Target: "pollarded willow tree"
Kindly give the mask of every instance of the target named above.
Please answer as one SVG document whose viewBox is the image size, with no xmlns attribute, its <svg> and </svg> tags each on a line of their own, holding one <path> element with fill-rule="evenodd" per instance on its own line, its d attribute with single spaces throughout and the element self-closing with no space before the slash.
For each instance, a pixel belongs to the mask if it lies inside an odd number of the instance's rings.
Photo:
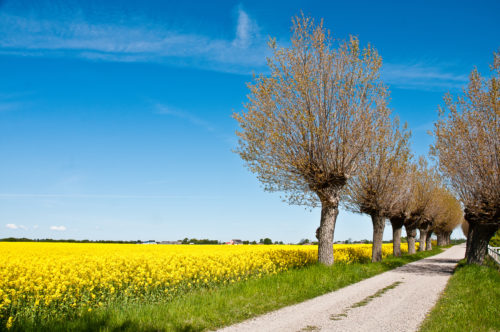
<svg viewBox="0 0 500 332">
<path fill-rule="evenodd" d="M 456 198 L 450 191 L 445 188 L 441 188 L 439 196 L 437 198 L 438 204 L 435 205 L 434 215 L 435 221 L 433 231 L 437 236 L 437 246 L 449 245 L 450 241 L 450 235 L 455 228 L 462 224 L 463 220 L 463 211 L 459 201 Z"/>
<path fill-rule="evenodd" d="M 430 187 L 428 195 L 432 198 L 427 204 L 421 217 L 417 227 L 419 231 L 419 251 L 432 250 L 431 238 L 435 224 L 438 214 L 438 210 L 442 208 L 440 205 L 440 198 L 442 186 L 436 185 Z"/>
<path fill-rule="evenodd" d="M 426 211 L 425 218 L 428 222 L 420 227 L 424 228 L 425 242 L 425 250 L 432 250 L 431 235 L 436 232 L 438 239 L 438 245 L 445 245 L 449 243 L 449 237 L 454 228 L 455 228 L 460 224 L 463 219 L 463 212 L 459 202 L 445 186 L 441 185 L 434 190 L 432 194 L 433 199 L 431 200 L 429 208 Z"/>
<path fill-rule="evenodd" d="M 393 255 L 397 257 L 401 255 L 401 238 L 402 228 L 406 219 L 408 218 L 410 208 L 412 189 L 412 180 L 411 176 L 412 168 L 411 157 L 409 154 L 406 160 L 401 159 L 399 164 L 398 171 L 393 174 L 389 180 L 393 182 L 392 187 L 395 192 L 392 197 L 393 201 L 387 201 L 387 217 L 391 224 L 393 236 Z"/>
<path fill-rule="evenodd" d="M 363 163 L 358 172 L 349 182 L 346 198 L 346 205 L 348 209 L 354 212 L 367 214 L 371 217 L 373 229 L 372 263 L 382 260 L 382 242 L 386 218 L 390 218 L 390 212 L 401 198 L 401 193 L 398 189 L 398 182 L 393 180 L 405 172 L 405 165 L 411 156 L 409 144 L 410 133 L 406 129 L 406 124 L 400 131 L 398 118 L 392 124 L 388 121 L 385 127 L 381 127 L 377 133 L 377 138 L 372 141 L 372 147 L 363 159 Z"/>
<path fill-rule="evenodd" d="M 433 199 L 430 202 L 428 209 L 426 209 L 425 218 L 426 222 L 420 225 L 419 229 L 420 233 L 420 244 L 419 251 L 428 250 L 432 250 L 432 243 L 431 238 L 437 224 L 440 219 L 441 214 L 444 212 L 445 208 L 443 199 L 445 189 L 443 185 L 435 188 L 431 194 Z"/>
<path fill-rule="evenodd" d="M 415 244 L 416 230 L 419 229 L 421 233 L 419 247 L 419 251 L 425 250 L 425 242 L 426 236 L 425 231 L 430 220 L 428 217 L 431 206 L 431 202 L 433 198 L 432 194 L 440 182 L 436 172 L 429 168 L 426 159 L 421 157 L 418 163 L 413 165 L 410 175 L 411 178 L 408 210 L 404 222 L 404 226 L 407 234 L 408 244 L 408 253 L 412 254 L 415 253 Z"/>
<path fill-rule="evenodd" d="M 371 142 L 377 137 L 376 133 L 386 120 L 389 112 L 386 106 L 386 88 L 380 80 L 379 73 L 382 61 L 376 50 L 369 45 L 362 49 L 357 38 L 352 37 L 347 41 L 336 43 L 321 23 L 315 24 L 313 19 L 302 16 L 293 19 L 291 45 L 287 48 L 278 48 L 274 40 L 269 43 L 273 54 L 268 60 L 269 74 L 255 77 L 253 83 L 247 84 L 250 90 L 249 101 L 245 104 L 246 112 L 234 115 L 240 126 L 238 133 L 239 145 L 237 152 L 264 185 L 265 190 L 284 192 L 289 203 L 313 206 L 321 205 L 321 218 L 318 233 L 319 242 L 318 251 L 318 262 L 328 265 L 333 264 L 333 239 L 341 192 L 348 180 L 358 171 L 360 162 L 370 147 Z"/>
<path fill-rule="evenodd" d="M 437 157 L 440 171 L 448 178 L 451 186 L 460 199 L 464 207 L 464 218 L 469 224 L 467 259 L 468 264 L 482 264 L 487 250 L 487 245 L 490 239 L 500 227 L 500 52 L 496 52 L 494 58 L 490 78 L 484 79 L 475 68 L 470 75 L 469 83 L 463 94 L 455 99 L 449 95 L 445 95 L 445 106 L 439 109 L 440 118 L 434 129 L 435 142 L 431 152 Z"/>
</svg>

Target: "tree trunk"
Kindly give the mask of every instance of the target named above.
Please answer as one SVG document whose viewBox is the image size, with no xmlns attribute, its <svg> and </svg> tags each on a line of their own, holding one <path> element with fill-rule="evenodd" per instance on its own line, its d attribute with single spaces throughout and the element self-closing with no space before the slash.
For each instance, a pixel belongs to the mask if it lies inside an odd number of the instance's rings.
<svg viewBox="0 0 500 332">
<path fill-rule="evenodd" d="M 445 238 L 445 234 L 443 233 L 438 233 L 436 234 L 437 236 L 437 244 L 438 246 L 442 246 L 446 245 L 445 242 L 446 241 Z"/>
<path fill-rule="evenodd" d="M 437 237 L 437 245 L 440 246 L 444 246 L 449 245 L 449 238 L 451 234 L 452 233 L 446 232 L 442 232 L 440 233 L 436 233 Z"/>
<path fill-rule="evenodd" d="M 372 214 L 371 216 L 373 228 L 373 235 L 372 258 L 372 262 L 377 262 L 382 260 L 382 246 L 383 234 L 385 226 L 385 218 L 377 214 Z"/>
<path fill-rule="evenodd" d="M 414 228 L 410 228 L 405 225 L 406 235 L 407 233 L 408 249 L 408 254 L 415 254 L 415 245 L 416 229 Z"/>
<path fill-rule="evenodd" d="M 487 248 L 489 241 L 491 238 L 499 228 L 500 224 L 485 224 L 477 223 L 473 224 L 469 222 L 470 226 L 469 231 L 468 243 L 467 258 L 467 264 L 476 264 L 480 265 L 483 263 L 485 255 L 487 254 Z"/>
<path fill-rule="evenodd" d="M 420 252 L 425 250 L 426 242 L 426 237 L 427 231 L 424 229 L 419 229 L 420 236 L 419 241 L 419 247 L 418 251 Z"/>
<path fill-rule="evenodd" d="M 336 220 L 338 213 L 338 200 L 332 201 L 322 201 L 321 220 L 320 225 L 319 232 L 317 232 L 319 236 L 318 241 L 318 262 L 327 265 L 331 265 L 334 263 L 333 246 L 333 240 Z"/>
<path fill-rule="evenodd" d="M 428 231 L 426 235 L 426 250 L 428 251 L 432 250 L 432 241 L 431 237 L 433 232 L 432 231 Z"/>
<path fill-rule="evenodd" d="M 466 244 L 466 249 L 465 258 L 467 258 L 469 254 L 470 247 L 471 247 L 470 245 L 472 237 L 473 229 L 475 225 L 475 224 L 473 225 L 469 224 L 467 237 Z"/>
<path fill-rule="evenodd" d="M 391 218 L 390 220 L 392 228 L 393 234 L 393 254 L 396 258 L 401 256 L 401 234 L 403 223 L 403 219 L 401 218 Z"/>
</svg>

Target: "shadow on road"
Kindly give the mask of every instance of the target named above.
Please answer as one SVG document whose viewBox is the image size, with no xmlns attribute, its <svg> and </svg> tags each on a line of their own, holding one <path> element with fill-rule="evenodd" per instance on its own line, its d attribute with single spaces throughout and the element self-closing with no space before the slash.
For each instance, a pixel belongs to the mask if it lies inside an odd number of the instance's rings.
<svg viewBox="0 0 500 332">
<path fill-rule="evenodd" d="M 456 265 L 442 264 L 434 264 L 436 263 L 451 263 L 455 264 L 459 261 L 457 260 L 444 259 L 441 261 L 438 259 L 434 259 L 435 263 L 433 264 L 432 262 L 427 263 L 428 260 L 425 260 L 426 262 L 415 264 L 409 264 L 396 269 L 395 272 L 406 273 L 421 275 L 449 275 L 453 274 Z"/>
<path fill-rule="evenodd" d="M 423 260 L 426 262 L 439 263 L 443 263 L 456 264 L 460 261 L 459 259 L 441 258 L 427 258 Z"/>
</svg>

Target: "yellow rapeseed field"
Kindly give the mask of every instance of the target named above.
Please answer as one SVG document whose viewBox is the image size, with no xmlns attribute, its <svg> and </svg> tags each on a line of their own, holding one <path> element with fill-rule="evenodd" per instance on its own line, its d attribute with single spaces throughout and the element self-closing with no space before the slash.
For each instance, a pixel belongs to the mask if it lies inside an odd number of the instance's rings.
<svg viewBox="0 0 500 332">
<path fill-rule="evenodd" d="M 0 322 L 8 328 L 15 323 L 16 317 L 20 315 L 34 318 L 46 316 L 51 317 L 95 308 L 115 300 L 132 301 L 151 301 L 164 299 L 199 287 L 209 287 L 220 284 L 237 282 L 252 277 L 260 277 L 267 274 L 273 274 L 313 263 L 317 261 L 317 246 L 273 245 L 241 245 L 237 246 L 217 245 L 149 245 L 115 244 L 39 243 L 34 242 L 24 243 L 0 242 Z M 371 245 L 357 245 L 335 245 L 335 261 L 349 263 L 357 261 L 367 261 L 371 256 Z M 392 244 L 383 244 L 383 257 L 392 253 Z M 407 251 L 407 245 L 402 243 L 402 250 Z"/>
</svg>

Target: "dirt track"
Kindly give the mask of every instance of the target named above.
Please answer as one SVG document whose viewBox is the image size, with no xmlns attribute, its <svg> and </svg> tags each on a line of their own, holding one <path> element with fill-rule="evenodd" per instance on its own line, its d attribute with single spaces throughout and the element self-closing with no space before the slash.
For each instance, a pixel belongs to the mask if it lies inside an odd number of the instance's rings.
<svg viewBox="0 0 500 332">
<path fill-rule="evenodd" d="M 224 332 L 257 331 L 396 331 L 416 331 L 428 312 L 432 309 L 444 288 L 458 261 L 464 257 L 465 249 L 465 243 L 448 249 L 442 253 L 404 266 L 373 277 L 341 289 L 298 304 L 280 309 L 275 311 L 220 330 Z"/>
</svg>

